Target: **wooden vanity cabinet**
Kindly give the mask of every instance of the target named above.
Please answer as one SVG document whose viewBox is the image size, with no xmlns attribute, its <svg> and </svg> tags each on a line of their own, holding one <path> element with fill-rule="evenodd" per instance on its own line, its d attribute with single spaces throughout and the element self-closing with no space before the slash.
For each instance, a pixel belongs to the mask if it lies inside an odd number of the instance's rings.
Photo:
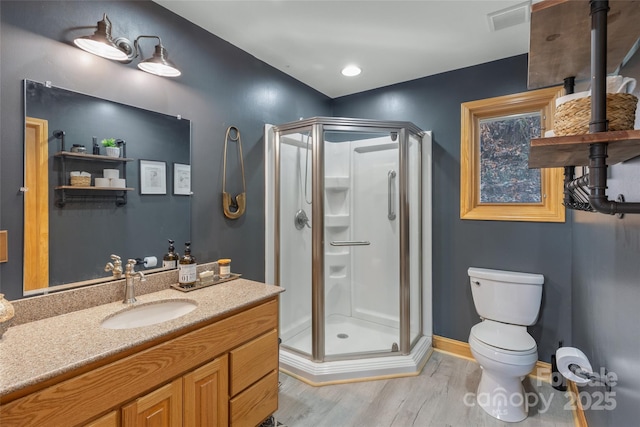
<svg viewBox="0 0 640 427">
<path fill-rule="evenodd" d="M 49 425 L 64 426 L 117 427 L 145 426 L 190 427 L 256 426 L 277 410 L 278 386 L 278 301 L 277 297 L 244 311 L 158 343 L 91 370 L 84 370 L 78 375 L 14 400 L 3 400 L 0 410 L 0 425 L 21 427 Z"/>
</svg>

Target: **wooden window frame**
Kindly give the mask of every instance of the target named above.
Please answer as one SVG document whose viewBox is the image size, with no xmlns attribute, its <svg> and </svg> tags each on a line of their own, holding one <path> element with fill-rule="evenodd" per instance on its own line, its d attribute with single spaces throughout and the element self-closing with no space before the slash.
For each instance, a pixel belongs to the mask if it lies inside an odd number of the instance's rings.
<svg viewBox="0 0 640 427">
<path fill-rule="evenodd" d="M 546 130 L 553 129 L 553 117 L 555 110 L 555 99 L 564 94 L 561 86 L 468 102 L 461 104 L 461 145 L 460 198 L 460 218 L 472 220 L 524 221 L 541 222 L 565 222 L 565 209 L 563 205 L 563 168 L 541 168 L 541 179 L 542 201 L 538 203 L 480 203 L 480 158 L 479 125 L 480 120 L 540 111 L 542 115 L 542 137 Z"/>
</svg>

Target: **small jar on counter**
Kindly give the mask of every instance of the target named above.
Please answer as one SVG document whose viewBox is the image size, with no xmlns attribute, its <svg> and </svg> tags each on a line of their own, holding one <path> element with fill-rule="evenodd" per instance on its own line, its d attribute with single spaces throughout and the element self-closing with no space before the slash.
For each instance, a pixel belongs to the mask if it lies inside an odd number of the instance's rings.
<svg viewBox="0 0 640 427">
<path fill-rule="evenodd" d="M 218 260 L 219 270 L 219 274 L 221 279 L 227 278 L 231 276 L 231 269 L 230 267 L 231 259 L 220 259 Z"/>
</svg>

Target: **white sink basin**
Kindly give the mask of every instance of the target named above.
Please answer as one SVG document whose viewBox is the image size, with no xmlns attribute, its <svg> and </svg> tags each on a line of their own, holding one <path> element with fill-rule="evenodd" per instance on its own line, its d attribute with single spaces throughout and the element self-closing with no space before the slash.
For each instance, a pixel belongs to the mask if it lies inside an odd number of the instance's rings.
<svg viewBox="0 0 640 427">
<path fill-rule="evenodd" d="M 151 302 L 121 311 L 104 319 L 101 324 L 102 328 L 113 329 L 128 329 L 157 324 L 180 317 L 194 310 L 197 306 L 196 302 L 189 300 L 164 300 L 166 301 Z"/>
</svg>

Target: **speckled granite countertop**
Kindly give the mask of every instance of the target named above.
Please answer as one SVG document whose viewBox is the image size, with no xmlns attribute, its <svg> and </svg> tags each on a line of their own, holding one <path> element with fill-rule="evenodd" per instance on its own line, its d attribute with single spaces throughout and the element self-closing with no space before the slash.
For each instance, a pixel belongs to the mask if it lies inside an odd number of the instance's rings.
<svg viewBox="0 0 640 427">
<path fill-rule="evenodd" d="M 198 304 L 195 310 L 179 318 L 154 325 L 130 329 L 116 330 L 102 328 L 100 324 L 103 319 L 126 308 L 121 301 L 114 302 L 10 327 L 0 341 L 0 397 L 112 355 L 179 330 L 270 298 L 282 292 L 282 288 L 244 279 L 238 279 L 186 293 L 173 289 L 169 289 L 138 296 L 136 305 L 157 301 L 171 299 L 192 300 Z"/>
</svg>

